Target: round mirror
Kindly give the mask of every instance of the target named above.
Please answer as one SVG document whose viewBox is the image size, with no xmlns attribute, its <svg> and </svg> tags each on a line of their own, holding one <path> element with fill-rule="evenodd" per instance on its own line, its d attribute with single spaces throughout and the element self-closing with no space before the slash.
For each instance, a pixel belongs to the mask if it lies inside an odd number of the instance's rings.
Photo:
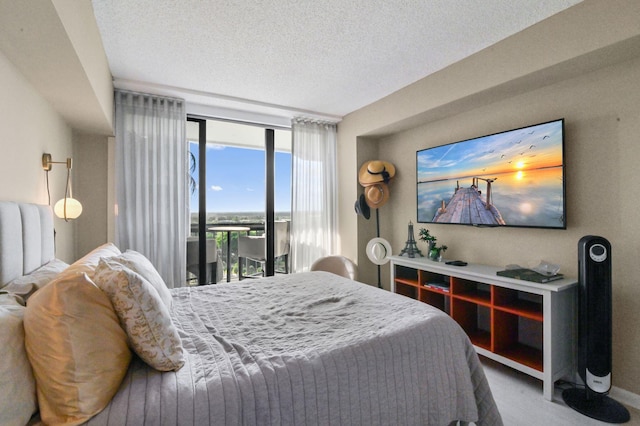
<svg viewBox="0 0 640 426">
<path fill-rule="evenodd" d="M 377 237 L 370 240 L 367 245 L 366 250 L 367 255 L 371 262 L 375 264 L 380 265 L 387 263 L 389 261 L 388 257 L 392 254 L 390 243 L 386 240 L 382 238 Z"/>
</svg>

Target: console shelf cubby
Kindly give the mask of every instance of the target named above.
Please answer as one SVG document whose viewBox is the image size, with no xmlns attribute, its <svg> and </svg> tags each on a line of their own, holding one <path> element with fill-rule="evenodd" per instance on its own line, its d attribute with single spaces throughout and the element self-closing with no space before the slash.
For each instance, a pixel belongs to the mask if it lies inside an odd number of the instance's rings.
<svg viewBox="0 0 640 426">
<path fill-rule="evenodd" d="M 502 277 L 495 274 L 500 268 L 482 265 L 453 266 L 423 258 L 412 258 L 391 256 L 391 291 L 431 305 L 450 315 L 466 332 L 478 353 L 542 380 L 545 399 L 552 400 L 554 381 L 571 373 L 573 366 L 575 316 L 576 280 L 567 278 L 549 283 L 542 284 Z"/>
</svg>

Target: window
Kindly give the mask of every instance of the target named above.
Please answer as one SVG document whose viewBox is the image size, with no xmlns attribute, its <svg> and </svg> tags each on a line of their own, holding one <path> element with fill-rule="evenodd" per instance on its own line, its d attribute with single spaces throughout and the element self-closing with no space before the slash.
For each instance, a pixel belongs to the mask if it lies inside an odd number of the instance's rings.
<svg viewBox="0 0 640 426">
<path fill-rule="evenodd" d="M 187 137 L 192 160 L 192 192 L 190 200 L 191 224 L 191 241 L 199 240 L 199 235 L 205 235 L 204 250 L 200 248 L 198 259 L 204 256 L 207 260 L 202 272 L 190 275 L 192 282 L 207 283 L 233 279 L 257 272 L 261 274 L 273 270 L 264 262 L 253 262 L 239 275 L 238 252 L 238 238 L 248 234 L 255 236 L 264 235 L 266 230 L 274 229 L 273 224 L 277 221 L 291 221 L 291 132 L 287 129 L 270 129 L 261 126 L 209 119 L 188 118 Z M 209 228 L 222 226 L 248 228 L 245 230 L 213 231 Z M 288 262 L 287 256 L 278 258 L 278 270 L 289 270 L 282 262 Z M 199 280 L 197 276 L 203 276 L 205 281 Z M 200 271 L 200 265 L 193 269 Z M 208 250 L 216 250 L 214 255 Z"/>
</svg>

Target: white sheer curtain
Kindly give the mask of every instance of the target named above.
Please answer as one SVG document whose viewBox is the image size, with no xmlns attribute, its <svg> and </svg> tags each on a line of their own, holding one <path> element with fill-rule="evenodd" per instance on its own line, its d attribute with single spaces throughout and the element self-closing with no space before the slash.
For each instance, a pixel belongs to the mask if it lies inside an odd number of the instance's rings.
<svg viewBox="0 0 640 426">
<path fill-rule="evenodd" d="M 182 286 L 186 276 L 186 242 L 188 226 L 188 149 L 185 132 L 186 114 L 183 100 L 124 91 L 115 91 L 115 113 L 116 143 L 115 155 L 116 171 L 116 243 L 121 250 L 132 249 L 142 253 L 151 261 L 170 288 Z"/>
<path fill-rule="evenodd" d="M 292 191 L 291 244 L 291 260 L 292 272 L 308 271 L 312 263 L 320 257 L 335 254 L 337 247 L 337 210 L 336 127 L 334 123 L 319 122 L 295 118 L 292 122 Z"/>
</svg>

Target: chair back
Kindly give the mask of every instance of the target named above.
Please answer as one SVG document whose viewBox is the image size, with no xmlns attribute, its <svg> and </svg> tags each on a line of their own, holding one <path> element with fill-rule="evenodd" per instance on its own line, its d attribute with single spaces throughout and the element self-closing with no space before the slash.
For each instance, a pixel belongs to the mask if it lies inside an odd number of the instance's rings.
<svg viewBox="0 0 640 426">
<path fill-rule="evenodd" d="M 266 239 L 265 235 L 253 236 L 247 236 L 241 235 L 238 239 L 238 257 L 251 259 L 261 261 L 265 261 L 266 257 Z M 290 239 L 289 235 L 290 225 L 290 221 L 275 221 L 274 224 L 274 257 L 277 258 L 288 254 L 290 247 Z"/>
<path fill-rule="evenodd" d="M 197 237 L 189 237 L 187 240 L 187 264 L 186 266 L 187 272 L 194 275 L 199 284 L 206 283 L 217 283 L 218 277 L 222 277 L 222 262 L 218 262 L 218 251 L 216 241 L 215 239 L 206 239 L 206 246 L 207 253 L 206 258 L 206 274 L 203 280 L 200 278 L 199 257 L 199 241 Z M 188 273 L 186 279 L 191 280 L 191 279 Z"/>
<path fill-rule="evenodd" d="M 274 257 L 279 257 L 284 255 L 289 254 L 290 246 L 290 221 L 274 221 L 274 238 L 275 244 Z"/>
<path fill-rule="evenodd" d="M 187 242 L 187 267 L 199 264 L 199 237 L 188 237 Z M 217 262 L 217 245 L 215 239 L 207 239 L 206 244 L 206 263 L 210 263 Z"/>
<path fill-rule="evenodd" d="M 312 271 L 324 271 L 333 273 L 353 280 L 357 280 L 357 265 L 352 261 L 346 257 L 342 256 L 328 256 L 316 260 L 312 265 L 310 269 Z"/>
<path fill-rule="evenodd" d="M 247 258 L 255 260 L 262 261 L 265 259 L 265 238 L 263 235 L 257 236 L 250 236 L 240 235 L 238 238 L 238 258 Z"/>
</svg>

